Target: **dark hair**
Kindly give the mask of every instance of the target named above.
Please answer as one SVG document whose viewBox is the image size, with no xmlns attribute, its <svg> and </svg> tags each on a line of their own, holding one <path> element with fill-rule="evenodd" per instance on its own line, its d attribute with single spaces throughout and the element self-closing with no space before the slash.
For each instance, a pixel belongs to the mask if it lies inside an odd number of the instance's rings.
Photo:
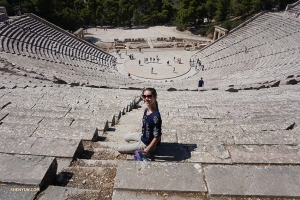
<svg viewBox="0 0 300 200">
<path fill-rule="evenodd" d="M 148 91 L 146 90 L 150 91 L 153 96 L 157 99 L 157 93 L 155 89 L 153 88 L 145 88 L 144 90 L 143 88 L 142 95 L 143 95 L 145 91 Z M 158 111 L 158 103 L 156 99 L 156 107 Z"/>
</svg>

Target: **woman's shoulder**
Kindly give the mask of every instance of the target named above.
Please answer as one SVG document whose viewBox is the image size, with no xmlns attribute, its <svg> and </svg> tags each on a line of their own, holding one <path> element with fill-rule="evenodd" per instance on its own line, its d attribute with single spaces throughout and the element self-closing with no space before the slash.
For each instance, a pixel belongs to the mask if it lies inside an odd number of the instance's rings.
<svg viewBox="0 0 300 200">
<path fill-rule="evenodd" d="M 159 110 L 155 110 L 154 112 L 153 110 L 153 115 L 158 116 L 160 118 L 161 117 L 160 114 Z"/>
</svg>

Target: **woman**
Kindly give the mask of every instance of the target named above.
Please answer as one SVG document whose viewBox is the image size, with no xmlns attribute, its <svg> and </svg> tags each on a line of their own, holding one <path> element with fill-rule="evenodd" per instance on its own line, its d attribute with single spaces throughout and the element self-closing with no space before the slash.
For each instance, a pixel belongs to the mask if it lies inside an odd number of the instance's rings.
<svg viewBox="0 0 300 200">
<path fill-rule="evenodd" d="M 143 124 L 142 129 L 142 133 L 130 133 L 126 134 L 124 138 L 126 142 L 132 142 L 128 144 L 122 145 L 117 149 L 121 153 L 134 153 L 134 151 L 139 149 L 148 152 L 146 153 L 151 153 L 155 151 L 158 145 L 160 145 L 161 137 L 161 128 L 162 122 L 160 114 L 158 110 L 158 104 L 156 100 L 157 98 L 157 91 L 153 88 L 147 88 L 143 90 L 142 97 L 144 102 L 148 107 L 145 109 L 142 121 Z"/>
</svg>

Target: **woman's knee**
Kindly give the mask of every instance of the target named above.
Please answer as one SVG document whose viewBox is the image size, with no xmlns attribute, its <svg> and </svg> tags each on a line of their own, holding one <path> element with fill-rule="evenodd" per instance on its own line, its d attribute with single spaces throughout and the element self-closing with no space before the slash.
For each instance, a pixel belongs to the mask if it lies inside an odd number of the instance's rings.
<svg viewBox="0 0 300 200">
<path fill-rule="evenodd" d="M 127 133 L 126 135 L 125 133 L 124 140 L 128 142 L 133 141 L 139 141 L 140 139 L 140 133 Z"/>
</svg>

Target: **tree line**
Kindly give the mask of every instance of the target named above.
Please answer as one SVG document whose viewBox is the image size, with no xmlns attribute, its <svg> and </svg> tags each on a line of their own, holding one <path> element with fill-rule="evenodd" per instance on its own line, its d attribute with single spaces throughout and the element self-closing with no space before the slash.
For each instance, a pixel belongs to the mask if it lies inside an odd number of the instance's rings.
<svg viewBox="0 0 300 200">
<path fill-rule="evenodd" d="M 20 1 L 12 0 L 0 0 L 0 6 L 5 6 L 10 15 L 14 15 L 14 8 L 17 2 L 21 2 L 21 11 L 24 13 L 34 13 L 43 18 L 67 30 L 74 31 L 81 27 L 94 26 L 124 26 L 129 27 L 141 25 L 160 25 L 171 24 L 176 25 L 179 30 L 183 30 L 189 26 L 196 26 L 201 27 L 204 23 L 205 18 L 207 23 L 216 22 L 221 22 L 238 17 L 245 16 L 265 10 L 269 10 L 275 7 L 280 9 L 284 9 L 286 5 L 294 2 L 295 0 L 215 0 L 24 0 Z"/>
</svg>

